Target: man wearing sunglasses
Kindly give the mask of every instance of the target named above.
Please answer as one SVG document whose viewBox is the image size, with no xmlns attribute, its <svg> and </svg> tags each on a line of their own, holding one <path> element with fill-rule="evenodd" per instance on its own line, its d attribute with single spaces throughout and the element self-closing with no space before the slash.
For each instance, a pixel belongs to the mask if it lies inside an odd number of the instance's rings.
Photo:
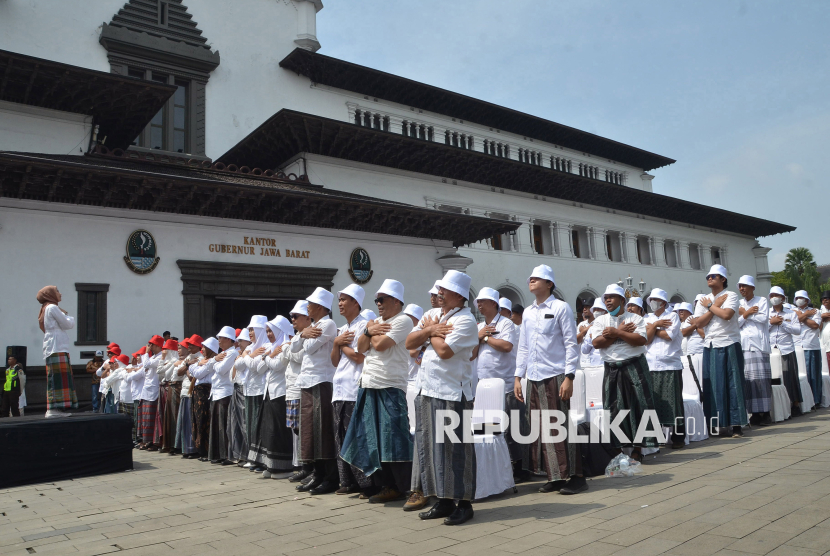
<svg viewBox="0 0 830 556">
<path fill-rule="evenodd" d="M 375 300 L 379 318 L 367 324 L 357 341 L 357 351 L 365 356 L 353 415 L 345 437 L 341 454 L 342 459 L 358 469 L 370 478 L 379 492 L 369 498 L 370 503 L 385 503 L 403 499 L 410 483 L 412 468 L 413 444 L 409 429 L 406 393 L 409 371 L 409 353 L 405 346 L 406 338 L 414 326 L 412 319 L 404 311 L 404 287 L 400 282 L 387 279 L 382 283 Z"/>
</svg>

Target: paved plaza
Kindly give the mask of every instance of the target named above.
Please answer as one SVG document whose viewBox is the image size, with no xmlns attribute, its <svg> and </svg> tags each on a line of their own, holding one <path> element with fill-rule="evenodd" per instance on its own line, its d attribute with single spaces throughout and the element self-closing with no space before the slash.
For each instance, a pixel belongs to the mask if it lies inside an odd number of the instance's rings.
<svg viewBox="0 0 830 556">
<path fill-rule="evenodd" d="M 400 509 L 402 502 L 378 506 L 350 497 L 328 495 L 317 497 L 297 493 L 287 480 L 263 480 L 236 467 L 224 467 L 135 450 L 135 470 L 111 475 L 0 490 L 0 554 L 120 554 L 126 555 L 271 554 L 395 554 L 495 555 L 531 551 L 541 555 L 626 553 L 637 556 L 657 554 L 733 554 L 830 555 L 830 411 L 821 410 L 770 428 L 750 430 L 743 439 L 711 439 L 682 450 L 647 457 L 643 475 L 628 479 L 593 478 L 587 493 L 569 497 L 535 492 L 541 482 L 520 485 L 518 494 L 508 493 L 476 503 L 474 520 L 460 527 L 445 527 L 439 520 L 425 521 Z"/>
</svg>

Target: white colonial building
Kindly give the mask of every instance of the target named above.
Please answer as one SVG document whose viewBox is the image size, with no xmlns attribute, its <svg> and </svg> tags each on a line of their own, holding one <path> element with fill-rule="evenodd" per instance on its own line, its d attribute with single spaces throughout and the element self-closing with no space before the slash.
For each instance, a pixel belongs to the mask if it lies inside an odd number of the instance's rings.
<svg viewBox="0 0 830 556">
<path fill-rule="evenodd" d="M 787 226 L 654 193 L 651 170 L 673 163 L 672 159 L 533 116 L 317 53 L 316 18 L 323 6 L 319 0 L 205 0 L 187 5 L 178 0 L 64 0 L 47 4 L 33 0 L 7 0 L 0 5 L 0 259 L 5 272 L 0 307 L 0 343 L 28 346 L 30 363 L 39 363 L 40 333 L 35 322 L 37 289 L 52 282 L 64 291 L 63 307 L 80 318 L 74 361 L 112 340 L 132 350 L 150 335 L 169 328 L 175 336 L 213 333 L 220 324 L 240 326 L 251 313 L 279 313 L 316 284 L 339 289 L 353 281 L 351 254 L 358 248 L 370 255 L 372 276 L 364 286 L 370 294 L 387 276 L 403 280 L 410 302 L 428 304 L 426 291 L 447 268 L 465 269 L 473 278 L 474 291 L 491 285 L 518 304 L 530 304 L 525 281 L 532 267 L 544 263 L 555 268 L 557 294 L 575 308 L 620 280 L 632 293 L 661 286 L 676 300 L 690 300 L 705 288 L 704 271 L 715 261 L 728 266 L 731 280 L 753 273 L 765 292 L 770 276 L 760 237 L 793 230 Z M 155 240 L 147 269 L 127 240 L 143 229 Z"/>
</svg>

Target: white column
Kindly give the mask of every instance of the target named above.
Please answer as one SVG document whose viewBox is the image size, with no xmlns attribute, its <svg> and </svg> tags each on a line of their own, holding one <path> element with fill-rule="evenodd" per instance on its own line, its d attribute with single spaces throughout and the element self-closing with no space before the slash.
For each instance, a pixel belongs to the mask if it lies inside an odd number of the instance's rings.
<svg viewBox="0 0 830 556">
<path fill-rule="evenodd" d="M 606 237 L 607 230 L 601 228 L 593 227 L 592 232 L 594 237 L 595 253 L 595 259 L 599 261 L 610 261 L 610 253 L 608 253 Z"/>
<path fill-rule="evenodd" d="M 557 222 L 555 228 L 557 241 L 556 243 L 558 247 L 558 256 L 565 258 L 573 258 L 574 256 L 573 248 L 571 238 L 571 225 L 563 222 Z"/>
<path fill-rule="evenodd" d="M 649 261 L 651 265 L 655 265 L 656 257 L 655 259 L 654 246 L 654 242 L 653 238 L 650 236 L 646 239 L 648 239 L 648 248 L 650 261 Z"/>
<path fill-rule="evenodd" d="M 297 36 L 294 42 L 298 47 L 315 52 L 320 49 L 321 46 L 316 36 L 316 13 L 323 8 L 322 0 L 300 0 L 296 2 L 297 10 L 297 18 L 298 23 Z"/>
<path fill-rule="evenodd" d="M 677 243 L 679 252 L 678 259 L 678 264 L 680 268 L 688 269 L 691 268 L 689 248 L 689 241 L 678 241 Z"/>
<path fill-rule="evenodd" d="M 767 292 L 771 286 L 771 275 L 769 268 L 767 255 L 771 250 L 771 248 L 763 247 L 756 243 L 756 246 L 752 250 L 755 258 L 756 274 L 756 291 Z"/>
<path fill-rule="evenodd" d="M 651 192 L 653 191 L 652 182 L 654 176 L 647 173 L 644 173 L 640 175 L 643 190 Z"/>
<path fill-rule="evenodd" d="M 699 245 L 699 249 L 701 253 L 701 264 L 703 272 L 708 272 L 708 271 L 712 265 L 711 249 L 711 245 L 703 245 Z"/>
<path fill-rule="evenodd" d="M 593 229 L 591 226 L 586 229 L 586 236 L 588 247 L 588 255 L 591 260 L 596 260 L 596 249 L 594 244 Z"/>
<path fill-rule="evenodd" d="M 628 258 L 627 262 L 631 264 L 638 264 L 639 262 L 637 255 L 638 250 L 637 241 L 637 235 L 633 233 L 626 233 L 626 242 L 627 246 L 626 249 Z"/>
<path fill-rule="evenodd" d="M 552 221 L 549 225 L 548 230 L 550 235 L 551 249 L 551 254 L 555 256 L 561 255 L 558 244 L 558 240 L 556 232 L 556 223 Z"/>
<path fill-rule="evenodd" d="M 652 241 L 650 238 L 650 245 L 654 245 L 650 248 L 654 254 L 654 258 L 652 260 L 652 264 L 656 266 L 665 266 L 667 265 L 665 257 L 664 246 L 664 238 L 659 237 L 655 237 Z"/>
</svg>

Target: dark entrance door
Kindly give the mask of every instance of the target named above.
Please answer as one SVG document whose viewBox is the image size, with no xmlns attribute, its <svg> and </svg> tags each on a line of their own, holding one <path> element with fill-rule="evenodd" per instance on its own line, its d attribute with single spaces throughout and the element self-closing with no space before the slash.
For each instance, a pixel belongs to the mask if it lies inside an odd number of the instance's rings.
<svg viewBox="0 0 830 556">
<path fill-rule="evenodd" d="M 215 302 L 215 314 L 214 329 L 218 330 L 223 326 L 230 326 L 234 328 L 245 328 L 253 315 L 265 315 L 271 321 L 277 314 L 288 318 L 289 312 L 293 307 L 296 300 L 284 299 L 249 299 L 216 297 Z"/>
</svg>

